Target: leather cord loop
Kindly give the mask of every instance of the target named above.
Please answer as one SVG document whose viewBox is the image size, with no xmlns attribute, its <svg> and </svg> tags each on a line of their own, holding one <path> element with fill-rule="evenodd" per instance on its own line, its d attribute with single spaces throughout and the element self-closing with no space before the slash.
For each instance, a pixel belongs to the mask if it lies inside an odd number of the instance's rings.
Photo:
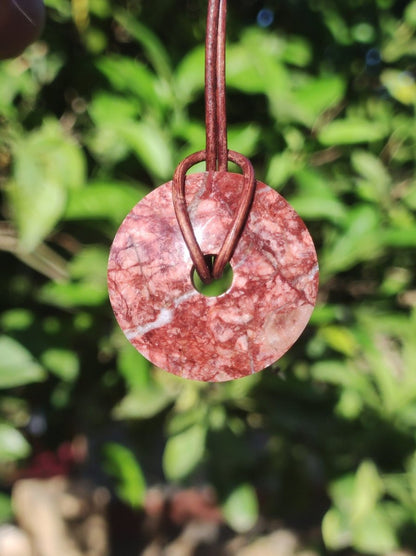
<svg viewBox="0 0 416 556">
<path fill-rule="evenodd" d="M 203 283 L 209 283 L 214 279 L 220 278 L 226 265 L 230 261 L 248 216 L 256 186 L 254 170 L 250 161 L 243 155 L 234 151 L 228 151 L 227 160 L 235 163 L 243 170 L 244 180 L 243 190 L 241 194 L 241 201 L 231 227 L 218 254 L 215 258 L 212 270 L 208 265 L 204 255 L 196 239 L 187 209 L 185 192 L 186 172 L 194 165 L 206 159 L 206 150 L 192 154 L 183 160 L 176 169 L 173 181 L 173 201 L 176 217 L 184 239 L 195 267 Z"/>
<path fill-rule="evenodd" d="M 196 269 L 202 281 L 208 283 L 221 276 L 234 251 L 248 215 L 256 186 L 254 171 L 250 161 L 240 153 L 228 150 L 227 135 L 225 68 L 226 32 L 226 22 L 227 4 L 226 0 L 209 0 L 208 7 L 206 42 L 205 73 L 205 99 L 206 149 L 192 154 L 179 164 L 174 174 L 172 190 L 174 207 L 178 223 Z M 209 174 L 218 171 L 227 172 L 229 160 L 240 166 L 244 175 L 244 185 L 241 197 L 241 202 L 237 210 L 233 223 L 211 268 L 198 244 L 187 209 L 185 194 L 186 173 L 193 165 L 206 160 L 206 169 Z"/>
</svg>

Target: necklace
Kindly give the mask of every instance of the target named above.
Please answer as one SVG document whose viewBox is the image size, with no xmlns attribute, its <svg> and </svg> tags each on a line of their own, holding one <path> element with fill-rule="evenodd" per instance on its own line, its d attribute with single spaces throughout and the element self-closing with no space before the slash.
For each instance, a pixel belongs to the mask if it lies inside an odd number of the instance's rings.
<svg viewBox="0 0 416 556">
<path fill-rule="evenodd" d="M 241 154 L 228 149 L 225 96 L 225 64 L 226 0 L 209 0 L 206 45 L 206 149 L 190 155 L 178 165 L 173 180 L 157 188 L 138 203 L 127 216 L 119 228 L 110 251 L 108 277 L 110 299 L 116 318 L 129 341 L 155 365 L 181 377 L 204 381 L 223 381 L 243 377 L 263 369 L 276 361 L 292 346 L 304 329 L 314 308 L 318 286 L 318 264 L 313 241 L 304 223 L 283 197 L 266 185 L 256 180 L 251 162 Z M 233 281 L 228 291 L 218 297 L 206 297 L 196 290 L 192 277 L 195 270 L 204 283 L 220 278 L 228 262 L 233 270 Z M 188 170 L 200 161 L 206 161 L 206 172 L 187 175 Z M 228 160 L 241 167 L 242 174 L 228 172 Z"/>
</svg>

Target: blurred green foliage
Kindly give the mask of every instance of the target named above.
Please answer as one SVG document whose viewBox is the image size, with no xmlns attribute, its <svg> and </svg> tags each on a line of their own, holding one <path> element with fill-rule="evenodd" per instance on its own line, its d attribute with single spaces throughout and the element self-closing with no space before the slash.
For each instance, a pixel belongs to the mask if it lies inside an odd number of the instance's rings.
<svg viewBox="0 0 416 556">
<path fill-rule="evenodd" d="M 276 368 L 231 383 L 203 384 L 184 381 L 154 368 L 127 343 L 112 317 L 106 293 L 106 259 L 111 240 L 124 216 L 150 189 L 170 179 L 177 163 L 188 154 L 204 147 L 203 104 L 203 54 L 205 2 L 185 3 L 180 11 L 173 0 L 158 2 L 47 0 L 48 20 L 44 36 L 20 57 L 0 64 L 1 307 L 0 324 L 0 471 L 5 486 L 11 469 L 23 464 L 34 444 L 52 448 L 80 433 L 87 435 L 106 474 L 114 478 L 118 496 L 136 508 L 144 502 L 146 483 L 213 484 L 223 506 L 225 519 L 237 532 L 250 529 L 260 515 L 288 520 L 294 527 L 322 523 L 323 540 L 329 551 L 352 547 L 362 554 L 381 554 L 416 543 L 416 305 L 415 250 L 416 246 L 415 111 L 416 2 L 384 0 L 287 0 L 266 4 L 273 16 L 264 29 L 259 13 L 265 4 L 255 1 L 229 2 L 228 97 L 230 147 L 252 158 L 258 177 L 283 193 L 309 225 L 319 251 L 322 281 L 318 305 L 307 331 Z M 0 495 L 0 520 L 11 514 L 7 496 Z M 47 424 L 40 430 L 32 425 L 39 413 Z"/>
</svg>

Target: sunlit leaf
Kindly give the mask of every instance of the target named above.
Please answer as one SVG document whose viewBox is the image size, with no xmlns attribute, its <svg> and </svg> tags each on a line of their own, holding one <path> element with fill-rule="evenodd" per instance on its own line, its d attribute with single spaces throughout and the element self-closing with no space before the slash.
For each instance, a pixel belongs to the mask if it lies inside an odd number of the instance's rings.
<svg viewBox="0 0 416 556">
<path fill-rule="evenodd" d="M 347 227 L 336 241 L 325 251 L 321 260 L 321 270 L 323 274 L 346 270 L 361 261 L 376 258 L 384 246 L 380 232 L 380 217 L 372 207 L 363 205 L 349 212 L 349 222 Z"/>
<path fill-rule="evenodd" d="M 57 122 L 50 120 L 43 123 L 43 127 L 24 138 L 20 138 L 16 144 L 13 177 L 9 185 L 8 192 L 14 218 L 19 232 L 21 245 L 24 250 L 29 251 L 33 250 L 55 226 L 64 211 L 68 190 L 77 189 L 84 184 L 85 176 L 85 163 L 82 153 L 73 140 L 66 136 Z"/>
<path fill-rule="evenodd" d="M 414 0 L 409 3 L 408 4 L 405 10 L 404 14 L 406 21 L 410 24 L 415 28 L 416 28 L 416 3 Z"/>
<path fill-rule="evenodd" d="M 255 153 L 258 141 L 259 141 L 261 133 L 259 127 L 253 124 L 238 126 L 230 126 L 228 134 L 229 148 L 238 152 L 243 152 L 247 156 L 251 156 Z"/>
<path fill-rule="evenodd" d="M 58 377 L 68 382 L 72 382 L 77 378 L 79 371 L 79 361 L 77 355 L 71 350 L 60 348 L 50 348 L 43 352 L 41 357 L 41 361 L 45 367 Z"/>
<path fill-rule="evenodd" d="M 250 484 L 244 483 L 235 488 L 229 495 L 224 502 L 222 506 L 224 516 L 228 524 L 236 531 L 242 533 L 249 531 L 256 523 L 258 518 L 258 504 L 256 492 Z"/>
<path fill-rule="evenodd" d="M 176 481 L 185 478 L 202 460 L 205 450 L 205 439 L 206 431 L 204 427 L 198 424 L 196 424 L 186 430 L 168 438 L 163 455 L 163 467 L 166 477 L 170 480 Z"/>
<path fill-rule="evenodd" d="M 117 493 L 122 500 L 134 508 L 138 508 L 142 506 L 144 502 L 146 491 L 146 482 L 138 460 L 129 449 L 119 444 L 113 443 L 107 443 L 104 447 L 104 465 L 106 470 L 110 475 L 114 476 L 117 482 Z"/>
<path fill-rule="evenodd" d="M 297 184 L 299 185 L 299 192 L 288 200 L 294 208 L 303 218 L 313 220 L 328 220 L 339 224 L 345 221 L 347 216 L 347 211 L 345 206 L 336 196 L 331 185 L 326 178 L 317 171 L 312 170 L 309 168 L 301 168 L 295 172 L 294 176 Z"/>
<path fill-rule="evenodd" d="M 98 68 L 106 77 L 114 88 L 118 91 L 131 93 L 144 101 L 152 103 L 156 95 L 156 77 L 145 65 L 134 59 L 123 56 L 113 54 L 100 58 L 96 63 Z"/>
<path fill-rule="evenodd" d="M 99 246 L 88 246 L 79 252 L 71 261 L 69 267 L 70 274 L 73 279 L 81 279 L 91 283 L 104 284 L 106 283 L 106 279 L 108 256 L 108 251 L 105 247 Z"/>
<path fill-rule="evenodd" d="M 134 388 L 117 404 L 113 411 L 114 418 L 120 420 L 133 420 L 148 419 L 160 413 L 174 401 L 171 393 L 158 384 L 150 384 L 149 386 L 141 388 Z"/>
<path fill-rule="evenodd" d="M 182 59 L 175 72 L 175 88 L 179 101 L 185 104 L 189 103 L 194 97 L 196 93 L 204 90 L 204 68 L 205 48 L 201 46 L 194 49 Z"/>
<path fill-rule="evenodd" d="M 345 206 L 335 198 L 323 197 L 300 195 L 290 199 L 290 203 L 298 214 L 303 218 L 307 220 L 328 220 L 339 223 L 345 219 L 346 213 Z"/>
<path fill-rule="evenodd" d="M 34 313 L 26 309 L 21 308 L 17 308 L 4 312 L 0 317 L 0 324 L 5 331 L 20 330 L 24 330 L 30 327 L 33 322 L 35 318 Z"/>
<path fill-rule="evenodd" d="M 0 423 L 0 461 L 5 462 L 13 462 L 26 457 L 30 454 L 30 446 L 22 434 L 16 429 L 10 425 L 5 423 Z"/>
<path fill-rule="evenodd" d="M 34 382 L 39 382 L 45 380 L 45 371 L 35 360 L 28 350 L 22 345 L 11 337 L 5 336 L 0 336 L 0 388 L 7 388 L 14 387 Z"/>
<path fill-rule="evenodd" d="M 128 390 L 127 394 L 116 406 L 113 411 L 113 414 L 116 419 L 147 419 L 157 414 L 170 404 L 176 395 L 167 387 L 164 387 L 164 383 L 157 382 L 151 373 L 151 363 L 131 345 L 127 345 L 120 351 L 117 364 L 119 372 L 123 377 L 126 383 Z"/>
<path fill-rule="evenodd" d="M 336 406 L 336 413 L 344 419 L 351 420 L 351 421 L 357 419 L 363 411 L 364 403 L 360 393 L 356 390 L 350 389 L 344 389 L 341 393 L 339 400 Z"/>
<path fill-rule="evenodd" d="M 304 114 L 304 123 L 312 127 L 319 115 L 341 101 L 345 90 L 345 82 L 337 75 L 325 77 L 324 76 L 310 80 L 293 92 L 293 101 L 303 108 Z"/>
<path fill-rule="evenodd" d="M 389 130 L 384 124 L 367 120 L 350 117 L 352 118 L 335 120 L 323 127 L 319 132 L 318 137 L 321 143 L 327 146 L 336 145 L 366 143 L 382 140 L 388 134 Z"/>
<path fill-rule="evenodd" d="M 405 105 L 411 105 L 416 103 L 416 83 L 414 77 L 409 73 L 390 69 L 384 71 L 381 76 L 381 80 L 383 84 L 394 98 Z"/>
<path fill-rule="evenodd" d="M 302 37 L 296 37 L 292 36 L 286 38 L 286 43 L 283 50 L 282 56 L 285 61 L 290 64 L 300 67 L 305 67 L 310 63 L 312 55 L 311 50 L 311 45 Z"/>
<path fill-rule="evenodd" d="M 39 293 L 39 300 L 45 303 L 68 308 L 81 306 L 92 307 L 101 305 L 108 297 L 107 289 L 105 284 L 83 282 L 61 283 L 54 283 L 50 282 L 43 287 Z"/>
<path fill-rule="evenodd" d="M 391 177 L 380 159 L 368 152 L 360 150 L 355 150 L 352 154 L 351 161 L 354 168 L 363 178 L 360 188 L 365 192 L 366 198 L 376 201 L 382 200 L 387 202 L 390 196 Z"/>
<path fill-rule="evenodd" d="M 141 184 L 134 186 L 117 182 L 99 182 L 91 183 L 81 190 L 73 193 L 70 193 L 64 215 L 64 219 L 73 220 L 106 219 L 112 221 L 118 226 L 135 204 L 151 190 Z"/>
<path fill-rule="evenodd" d="M 94 97 L 93 101 L 89 104 L 88 111 L 96 125 L 107 126 L 114 122 L 118 122 L 128 120 L 136 117 L 139 112 L 139 106 L 136 99 L 129 98 L 125 96 L 120 96 L 104 92 L 100 92 Z"/>
<path fill-rule="evenodd" d="M 363 519 L 355 524 L 353 534 L 353 542 L 357 549 L 364 553 L 381 554 L 385 554 L 396 549 L 400 548 L 400 546 L 394 530 L 394 526 L 389 519 L 388 514 L 383 511 L 383 506 L 376 508 Z"/>
<path fill-rule="evenodd" d="M 339 326 L 328 326 L 322 328 L 320 333 L 323 337 L 328 345 L 335 350 L 350 356 L 357 352 L 358 348 L 358 344 L 352 332 L 347 328 Z"/>
<path fill-rule="evenodd" d="M 130 124 L 120 127 L 119 131 L 120 135 L 126 142 L 141 161 L 149 173 L 163 180 L 171 178 L 174 169 L 173 164 L 172 146 L 167 133 L 162 129 L 151 123 L 145 122 L 135 123 L 130 121 Z"/>
<path fill-rule="evenodd" d="M 383 483 L 376 467 L 372 461 L 366 460 L 359 467 L 356 474 L 354 492 L 352 506 L 351 518 L 354 523 L 358 523 L 373 513 L 384 491 Z"/>
<path fill-rule="evenodd" d="M 131 345 L 127 344 L 119 353 L 118 360 L 118 368 L 126 383 L 130 389 L 140 389 L 148 387 L 151 382 L 151 378 L 150 371 L 151 365 L 149 361 Z"/>
<path fill-rule="evenodd" d="M 286 183 L 293 174 L 297 168 L 297 164 L 296 156 L 289 151 L 283 151 L 272 156 L 269 162 L 269 166 L 266 177 L 267 184 L 278 189 Z"/>
<path fill-rule="evenodd" d="M 338 509 L 333 507 L 328 510 L 324 517 L 322 524 L 322 533 L 325 544 L 329 549 L 338 550 L 350 546 L 352 541 L 352 534 L 350 528 L 350 524 L 347 516 Z"/>
<path fill-rule="evenodd" d="M 227 82 L 230 87 L 249 93 L 263 93 L 267 91 L 274 94 L 288 90 L 290 86 L 290 80 L 289 75 L 284 65 L 281 61 L 281 57 L 284 51 L 284 43 L 277 37 L 262 31 L 251 29 L 246 31 L 240 43 L 230 45 L 227 52 Z M 257 63 L 260 58 L 262 63 Z"/>
</svg>

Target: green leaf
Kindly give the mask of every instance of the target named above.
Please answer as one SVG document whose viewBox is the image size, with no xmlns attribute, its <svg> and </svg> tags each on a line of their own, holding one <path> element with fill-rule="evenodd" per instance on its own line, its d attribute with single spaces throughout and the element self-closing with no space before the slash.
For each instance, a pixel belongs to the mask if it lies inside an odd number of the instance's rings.
<svg viewBox="0 0 416 556">
<path fill-rule="evenodd" d="M 184 105 L 188 104 L 196 95 L 196 93 L 204 90 L 204 70 L 205 48 L 201 46 L 194 49 L 182 59 L 175 72 L 175 89 L 178 100 Z"/>
<path fill-rule="evenodd" d="M 224 517 L 231 528 L 240 533 L 246 532 L 253 528 L 257 521 L 258 517 L 258 502 L 256 493 L 254 489 L 250 484 L 244 483 L 235 488 L 228 497 L 227 497 L 222 506 Z"/>
<path fill-rule="evenodd" d="M 67 220 L 82 219 L 86 220 L 93 219 L 106 219 L 119 225 L 134 205 L 142 199 L 150 190 L 146 187 L 140 184 L 134 187 L 124 183 L 99 181 L 90 183 L 86 187 L 79 191 L 69 194 L 68 203 L 63 217 Z"/>
<path fill-rule="evenodd" d="M 34 314 L 30 311 L 26 309 L 21 308 L 12 309 L 3 313 L 0 318 L 0 324 L 5 331 L 21 330 L 25 330 L 29 328 L 33 323 L 35 319 Z"/>
<path fill-rule="evenodd" d="M 381 140 L 387 136 L 389 130 L 384 124 L 363 119 L 350 117 L 352 118 L 335 120 L 322 128 L 318 135 L 319 141 L 326 146 L 373 142 Z"/>
<path fill-rule="evenodd" d="M 34 382 L 40 382 L 44 380 L 46 376 L 43 369 L 34 359 L 30 352 L 14 339 L 7 336 L 0 336 L 0 388 L 9 388 L 23 385 Z"/>
<path fill-rule="evenodd" d="M 152 64 L 157 74 L 163 77 L 165 80 L 170 81 L 172 77 L 172 73 L 170 65 L 170 59 L 169 55 L 161 41 L 158 38 L 150 29 L 133 18 L 130 13 L 123 11 L 118 11 L 115 17 L 116 21 L 125 28 L 132 37 L 136 39 L 139 44 L 141 44 L 144 49 L 148 59 Z"/>
<path fill-rule="evenodd" d="M 200 403 L 196 405 L 193 405 L 187 409 L 183 411 L 172 414 L 167 424 L 167 432 L 169 436 L 173 436 L 179 434 L 193 426 L 195 423 L 202 422 L 206 416 L 207 412 L 206 404 Z"/>
<path fill-rule="evenodd" d="M 408 4 L 404 12 L 405 20 L 416 29 L 416 1 L 414 0 L 409 3 Z"/>
<path fill-rule="evenodd" d="M 310 63 L 311 59 L 311 46 L 303 37 L 287 36 L 282 54 L 284 61 L 290 64 L 300 67 L 305 67 Z"/>
<path fill-rule="evenodd" d="M 380 233 L 380 238 L 383 244 L 389 246 L 393 247 L 410 248 L 416 247 L 416 226 L 408 228 L 398 228 L 392 227 L 389 229 L 382 230 Z"/>
<path fill-rule="evenodd" d="M 66 308 L 82 306 L 89 307 L 93 307 L 102 305 L 108 296 L 105 284 L 80 282 L 64 283 L 54 283 L 50 282 L 42 288 L 38 295 L 39 301 Z"/>
<path fill-rule="evenodd" d="M 289 201 L 295 209 L 303 218 L 313 220 L 319 219 L 332 221 L 338 225 L 346 220 L 347 215 L 347 211 L 344 205 L 336 196 L 331 186 L 331 182 L 326 176 L 321 174 L 317 171 L 306 167 L 296 171 L 294 176 L 300 191 L 295 196 L 291 197 Z"/>
<path fill-rule="evenodd" d="M 81 250 L 72 260 L 69 265 L 70 274 L 73 279 L 82 279 L 88 282 L 100 284 L 106 284 L 107 267 L 108 259 L 108 250 L 103 246 L 88 246 Z"/>
<path fill-rule="evenodd" d="M 147 387 L 140 389 L 135 388 L 126 395 L 113 410 L 113 415 L 116 420 L 133 420 L 148 419 L 155 416 L 165 409 L 173 400 L 171 393 L 158 384 L 152 384 Z"/>
<path fill-rule="evenodd" d="M 33 251 L 53 229 L 63 213 L 67 196 L 65 190 L 55 181 L 48 181 L 39 174 L 38 179 L 34 179 L 33 183 L 29 183 L 29 174 L 24 175 L 20 171 L 15 180 L 9 183 L 8 193 L 13 212 L 13 217 L 19 232 L 21 247 L 28 252 Z M 30 160 L 28 160 L 28 172 L 30 167 Z M 33 175 L 36 175 L 36 171 L 33 171 Z"/>
<path fill-rule="evenodd" d="M 353 523 L 359 523 L 368 516 L 373 513 L 379 501 L 383 494 L 384 490 L 383 484 L 376 467 L 372 461 L 364 461 L 359 467 L 356 473 L 353 498 L 352 503 L 351 519 Z"/>
<path fill-rule="evenodd" d="M 129 389 L 142 389 L 148 387 L 151 382 L 151 377 L 150 373 L 151 363 L 129 343 L 119 352 L 117 366 L 120 373 L 123 377 Z"/>
<path fill-rule="evenodd" d="M 234 150 L 238 152 L 243 152 L 247 156 L 252 156 L 256 151 L 257 144 L 260 138 L 261 133 L 259 127 L 253 124 L 246 124 L 239 126 L 230 126 L 228 132 L 228 140 L 230 149 Z"/>
<path fill-rule="evenodd" d="M 376 508 L 363 519 L 355 524 L 353 531 L 353 544 L 359 552 L 375 554 L 386 554 L 400 547 L 394 530 L 394 526 L 389 519 L 388 515 L 383 510 L 383 505 Z"/>
<path fill-rule="evenodd" d="M 121 136 L 141 161 L 149 173 L 161 180 L 171 178 L 173 171 L 173 163 L 172 146 L 167 134 L 163 129 L 150 122 L 143 122 L 137 123 L 132 122 L 123 126 L 118 130 Z"/>
<path fill-rule="evenodd" d="M 346 420 L 350 420 L 352 421 L 358 418 L 361 414 L 363 409 L 364 403 L 363 399 L 361 395 L 358 391 L 351 389 L 344 389 L 341 393 L 339 400 L 336 406 L 336 413 Z"/>
<path fill-rule="evenodd" d="M 205 440 L 206 430 L 202 425 L 196 424 L 184 431 L 169 438 L 166 444 L 163 456 L 163 467 L 165 475 L 169 480 L 176 481 L 180 480 L 188 476 L 193 469 L 201 462 L 205 451 Z"/>
<path fill-rule="evenodd" d="M 341 101 L 344 95 L 345 87 L 344 80 L 340 77 L 335 75 L 333 76 L 323 76 L 315 79 L 311 79 L 293 92 L 293 101 L 302 108 L 304 114 L 303 123 L 312 127 L 319 115 Z"/>
<path fill-rule="evenodd" d="M 323 11 L 323 15 L 325 23 L 332 35 L 337 44 L 348 45 L 352 42 L 350 30 L 342 15 L 338 12 L 336 4 L 328 4 Z"/>
<path fill-rule="evenodd" d="M 126 382 L 129 391 L 127 394 L 113 410 L 113 414 L 116 419 L 146 419 L 156 415 L 168 406 L 175 397 L 175 393 L 170 391 L 164 384 L 156 381 L 150 372 L 151 366 L 150 362 L 146 359 L 131 345 L 128 345 L 120 351 L 117 362 L 118 370 Z"/>
<path fill-rule="evenodd" d="M 5 423 L 0 423 L 0 462 L 13 462 L 27 457 L 30 453 L 30 445 L 19 431 L 10 425 Z"/>
<path fill-rule="evenodd" d="M 346 212 L 346 208 L 341 202 L 334 198 L 300 195 L 290 199 L 290 203 L 299 215 L 306 220 L 327 220 L 338 223 L 341 221 L 345 220 Z"/>
<path fill-rule="evenodd" d="M 12 521 L 13 517 L 13 511 L 10 496 L 6 495 L 7 494 L 0 493 L 0 524 L 6 523 Z"/>
<path fill-rule="evenodd" d="M 368 151 L 356 150 L 352 153 L 351 160 L 352 164 L 356 171 L 375 186 L 380 188 L 379 192 L 384 192 L 390 183 L 391 182 L 391 178 L 380 158 L 376 157 Z"/>
<path fill-rule="evenodd" d="M 403 197 L 403 199 L 408 206 L 413 209 L 416 210 L 416 180 L 409 184 L 410 185 Z"/>
<path fill-rule="evenodd" d="M 99 92 L 93 99 L 88 108 L 88 111 L 95 124 L 99 126 L 108 126 L 115 122 L 117 123 L 135 118 L 139 112 L 139 107 L 136 99 L 126 98 L 126 96 L 120 96 L 103 92 Z"/>
<path fill-rule="evenodd" d="M 137 59 L 134 59 L 123 56 L 112 54 L 99 59 L 96 63 L 98 68 L 106 77 L 114 88 L 118 91 L 131 93 L 134 97 L 138 97 L 147 103 L 153 104 L 156 97 L 156 77 L 145 65 L 140 63 Z M 94 102 L 93 100 L 92 108 L 94 116 Z M 95 117 L 98 113 L 95 109 Z M 114 116 L 110 116 L 111 122 Z M 99 122 L 105 123 L 104 119 Z"/>
<path fill-rule="evenodd" d="M 356 150 L 352 153 L 351 160 L 352 164 L 355 169 L 364 179 L 360 184 L 360 188 L 365 195 L 365 198 L 378 202 L 380 199 L 389 203 L 390 195 L 391 178 L 389 174 L 380 159 L 367 151 Z"/>
<path fill-rule="evenodd" d="M 103 450 L 104 460 L 104 469 L 118 481 L 117 494 L 122 500 L 134 508 L 142 507 L 145 499 L 146 489 L 146 484 L 144 476 L 138 461 L 132 452 L 124 446 L 114 443 L 106 443 Z"/>
<path fill-rule="evenodd" d="M 108 298 L 106 276 L 108 252 L 104 247 L 92 246 L 83 249 L 75 256 L 69 265 L 70 276 L 73 280 L 72 282 L 58 283 L 49 282 L 41 289 L 38 295 L 39 299 L 43 302 L 63 307 L 87 306 L 88 307 L 101 305 Z"/>
<path fill-rule="evenodd" d="M 297 168 L 298 163 L 295 155 L 287 150 L 280 153 L 276 154 L 270 159 L 269 166 L 266 177 L 266 182 L 272 187 L 278 189 L 286 183 L 293 174 Z"/>
<path fill-rule="evenodd" d="M 255 29 L 249 29 L 244 32 L 241 41 L 237 44 L 231 44 L 227 50 L 227 82 L 230 87 L 250 94 L 255 93 L 263 94 L 266 92 L 276 98 L 290 89 L 290 76 L 281 60 L 285 45 L 283 41 L 274 35 Z M 261 65 L 257 62 L 261 60 Z"/>
<path fill-rule="evenodd" d="M 19 113 L 14 101 L 20 94 L 23 98 L 33 100 L 39 91 L 40 84 L 34 80 L 30 71 L 21 71 L 20 67 L 16 67 L 16 61 L 14 61 L 0 63 L 0 111 L 3 115 L 12 120 L 16 120 Z"/>
<path fill-rule="evenodd" d="M 352 540 L 352 536 L 350 528 L 350 524 L 347 516 L 337 508 L 333 507 L 328 510 L 324 517 L 322 524 L 322 534 L 326 547 L 333 550 L 337 550 L 345 548 L 351 545 Z"/>
<path fill-rule="evenodd" d="M 344 387 L 352 388 L 360 392 L 361 395 L 369 397 L 367 378 L 355 370 L 348 362 L 327 359 L 314 364 L 311 369 L 312 375 L 316 380 Z"/>
<path fill-rule="evenodd" d="M 323 327 L 320 331 L 320 333 L 330 347 L 339 352 L 345 355 L 350 356 L 354 355 L 357 351 L 359 346 L 355 337 L 349 328 L 334 325 Z"/>
<path fill-rule="evenodd" d="M 382 83 L 387 89 L 391 95 L 394 98 L 403 104 L 408 105 L 412 105 L 416 104 L 416 83 L 414 78 L 410 73 L 391 69 L 383 71 L 380 78 Z"/>
<path fill-rule="evenodd" d="M 7 191 L 14 219 L 19 233 L 21 247 L 26 251 L 32 251 L 52 230 L 64 211 L 68 190 L 77 189 L 83 185 L 85 178 L 85 162 L 81 151 L 72 139 L 65 135 L 60 125 L 55 120 L 46 120 L 41 128 L 18 140 L 15 146 L 14 155 L 13 175 Z"/>
<path fill-rule="evenodd" d="M 79 373 L 79 363 L 78 356 L 72 351 L 60 348 L 51 348 L 45 351 L 44 351 L 41 357 L 41 361 L 46 368 L 63 380 L 69 382 L 73 382 L 77 377 Z"/>
<path fill-rule="evenodd" d="M 246 399 L 250 394 L 251 390 L 257 386 L 261 380 L 261 375 L 258 373 L 256 373 L 251 375 L 224 383 L 224 400 L 233 400 L 238 403 Z"/>
<path fill-rule="evenodd" d="M 331 482 L 329 490 L 331 498 L 336 506 L 343 514 L 350 515 L 352 510 L 355 482 L 355 475 L 352 473 L 348 473 Z"/>
<path fill-rule="evenodd" d="M 346 228 L 340 236 L 330 245 L 325 250 L 321 259 L 321 273 L 322 277 L 328 274 L 347 270 L 359 262 L 365 260 L 371 260 L 378 257 L 384 245 L 382 235 L 380 231 L 380 215 L 370 206 L 363 205 L 351 210 L 348 216 L 348 223 Z"/>
</svg>

